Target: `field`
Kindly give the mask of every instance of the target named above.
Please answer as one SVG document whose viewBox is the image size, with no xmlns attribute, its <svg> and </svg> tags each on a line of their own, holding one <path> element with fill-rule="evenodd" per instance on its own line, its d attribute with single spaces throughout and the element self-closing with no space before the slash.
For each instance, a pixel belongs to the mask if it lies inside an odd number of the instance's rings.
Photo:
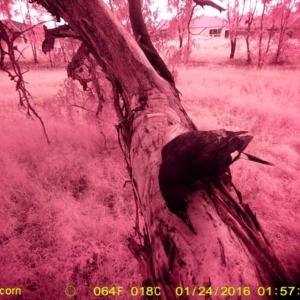
<svg viewBox="0 0 300 300">
<path fill-rule="evenodd" d="M 81 299 L 92 299 L 91 286 L 122 286 L 125 290 L 134 286 L 142 286 L 138 263 L 128 249 L 127 238 L 134 234 L 135 218 L 135 204 L 129 183 L 124 187 L 125 181 L 129 179 L 114 127 L 118 123 L 110 105 L 106 109 L 99 120 L 92 114 L 71 106 L 68 101 L 79 94 L 72 94 L 69 81 L 62 85 L 66 76 L 65 69 L 36 69 L 27 74 L 28 88 L 35 100 L 35 107 L 44 120 L 51 142 L 47 144 L 38 120 L 27 119 L 18 109 L 18 100 L 13 83 L 1 71 L 0 82 L 2 108 L 0 112 L 0 164 L 1 168 L 0 211 L 0 287 L 22 287 L 23 299 L 64 299 L 64 288 L 70 284 L 76 286 Z M 300 225 L 299 188 L 300 180 L 299 163 L 300 147 L 300 71 L 281 68 L 271 68 L 261 69 L 210 64 L 200 67 L 178 68 L 177 88 L 182 92 L 182 103 L 199 130 L 209 130 L 221 128 L 232 130 L 247 130 L 255 136 L 247 151 L 273 163 L 274 167 L 264 166 L 242 160 L 238 161 L 233 168 L 234 182 L 244 195 L 244 202 L 248 203 L 256 214 L 279 259 L 294 280 L 300 277 Z M 127 292 L 121 299 L 132 299 Z M 91 100 L 90 107 L 94 111 L 96 106 Z"/>
</svg>

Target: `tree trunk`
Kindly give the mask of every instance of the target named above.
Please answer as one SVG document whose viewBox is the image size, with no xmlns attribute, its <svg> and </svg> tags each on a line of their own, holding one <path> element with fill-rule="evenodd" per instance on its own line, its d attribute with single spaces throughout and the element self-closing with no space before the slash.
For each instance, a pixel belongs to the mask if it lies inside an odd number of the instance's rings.
<svg viewBox="0 0 300 300">
<path fill-rule="evenodd" d="M 67 56 L 65 46 L 62 42 L 61 45 L 61 49 L 63 57 L 64 64 L 65 63 L 69 62 L 67 60 Z"/>
<path fill-rule="evenodd" d="M 287 27 L 289 15 L 289 13 L 288 12 L 287 16 L 282 16 L 281 24 L 280 28 L 279 37 L 277 45 L 277 48 L 272 62 L 275 64 L 279 63 L 279 59 L 283 51 Z"/>
<path fill-rule="evenodd" d="M 0 67 L 4 67 L 4 60 L 6 52 L 3 50 L 1 42 L 1 37 L 0 39 Z"/>
<path fill-rule="evenodd" d="M 35 42 L 30 41 L 30 43 L 33 55 L 34 61 L 34 63 L 38 63 L 37 53 L 36 46 Z"/>
<path fill-rule="evenodd" d="M 179 43 L 179 49 L 181 49 L 183 45 L 183 35 L 182 31 L 180 27 L 178 27 L 178 31 Z"/>
<path fill-rule="evenodd" d="M 236 46 L 236 38 L 234 38 L 230 40 L 231 47 L 230 58 L 231 59 L 233 59 L 235 54 Z"/>
<path fill-rule="evenodd" d="M 247 60 L 246 60 L 248 64 L 252 64 L 252 61 L 250 47 L 250 42 L 249 40 L 250 38 L 248 34 L 246 38 L 245 40 L 246 40 L 247 56 Z"/>
<path fill-rule="evenodd" d="M 258 43 L 258 67 L 261 68 L 263 64 L 262 49 L 263 32 L 264 30 L 264 19 L 266 7 L 266 2 L 264 2 L 263 5 L 263 10 L 261 15 L 260 24 L 259 40 Z"/>
<path fill-rule="evenodd" d="M 29 40 L 31 46 L 34 62 L 34 63 L 38 63 L 38 60 L 36 46 L 36 38 L 35 34 L 34 29 L 30 31 L 30 35 Z M 29 5 L 29 1 L 26 1 L 27 9 L 27 13 L 29 20 L 29 24 L 31 28 L 32 25 L 32 20 L 30 12 L 31 11 Z M 23 19 L 24 23 L 25 23 L 24 17 Z"/>
<path fill-rule="evenodd" d="M 136 251 L 137 255 L 144 253 L 144 261 L 147 266 L 148 285 L 161 287 L 159 299 L 193 299 L 196 294 L 205 295 L 207 299 L 219 299 L 221 293 L 228 295 L 228 286 L 235 287 L 233 299 L 239 299 L 244 295 L 251 295 L 250 299 L 262 299 L 257 293 L 258 286 L 272 286 L 289 284 L 286 274 L 277 261 L 270 247 L 264 239 L 262 233 L 249 227 L 227 202 L 218 199 L 210 200 L 199 191 L 189 198 L 193 201 L 189 208 L 189 216 L 198 234 L 192 234 L 183 222 L 168 210 L 159 190 L 158 183 L 158 173 L 163 145 L 182 132 L 195 129 L 193 124 L 180 104 L 180 100 L 172 85 L 157 74 L 134 39 L 119 23 L 101 0 L 35 0 L 55 15 L 63 17 L 82 39 L 97 61 L 115 84 L 124 102 L 124 109 L 116 99 L 117 112 L 122 119 L 118 127 L 122 139 L 121 143 L 129 166 L 129 170 L 139 209 L 144 217 L 145 226 L 143 251 Z M 215 296 L 209 297 L 209 287 Z"/>
<path fill-rule="evenodd" d="M 275 26 L 274 23 L 271 29 L 270 28 L 268 35 L 268 39 L 265 53 L 267 54 L 269 52 L 272 38 L 274 35 L 274 30 L 275 32 L 274 27 Z"/>
</svg>

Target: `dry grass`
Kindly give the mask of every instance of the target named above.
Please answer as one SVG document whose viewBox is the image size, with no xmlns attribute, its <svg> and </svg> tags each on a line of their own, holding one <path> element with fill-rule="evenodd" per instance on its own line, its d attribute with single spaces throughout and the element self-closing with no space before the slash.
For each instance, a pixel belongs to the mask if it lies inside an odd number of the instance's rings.
<svg viewBox="0 0 300 300">
<path fill-rule="evenodd" d="M 134 201 L 129 187 L 122 188 L 127 176 L 121 151 L 119 150 L 112 122 L 116 123 L 112 112 L 106 112 L 101 123 L 102 132 L 107 132 L 108 144 L 104 148 L 104 141 L 97 122 L 91 115 L 81 114 L 72 109 L 61 109 L 61 100 L 56 97 L 58 87 L 65 75 L 65 69 L 51 71 L 37 70 L 27 75 L 30 91 L 35 97 L 36 107 L 44 118 L 52 144 L 48 147 L 38 121 L 27 120 L 16 108 L 17 96 L 11 82 L 0 73 L 2 109 L 0 113 L 0 164 L 1 168 L 0 213 L 0 285 L 6 287 L 22 287 L 23 299 L 64 299 L 64 288 L 69 284 L 77 285 L 80 299 L 92 299 L 91 286 L 141 286 L 137 263 L 128 250 L 126 238 L 133 232 L 134 220 Z M 300 266 L 294 263 L 299 255 L 299 193 L 300 109 L 300 94 L 299 71 L 289 71 L 274 68 L 263 70 L 208 66 L 204 67 L 179 70 L 178 87 L 183 95 L 183 104 L 199 129 L 208 130 L 222 127 L 231 130 L 249 130 L 255 137 L 248 152 L 275 163 L 276 167 L 267 167 L 244 161 L 237 162 L 233 171 L 234 180 L 244 195 L 244 200 L 253 208 L 283 264 L 293 276 L 299 275 Z M 123 293 L 120 299 L 130 299 L 129 293 Z"/>
<path fill-rule="evenodd" d="M 300 247 L 300 225 L 299 221 L 300 213 L 299 203 L 300 195 L 299 185 L 300 181 L 300 122 L 300 80 L 300 72 L 273 68 L 263 70 L 214 66 L 205 66 L 207 67 L 181 70 L 178 82 L 178 88 L 183 92 L 183 105 L 200 131 L 222 128 L 230 130 L 247 130 L 256 137 L 247 148 L 247 152 L 274 163 L 275 167 L 268 167 L 242 160 L 237 162 L 233 167 L 233 175 L 234 181 L 244 195 L 244 200 L 252 207 L 272 244 L 278 256 L 294 279 L 300 278 L 300 263 L 299 259 Z"/>
<path fill-rule="evenodd" d="M 103 133 L 107 127 L 112 128 L 106 136 L 107 142 L 104 146 L 104 139 L 96 119 L 90 115 L 82 114 L 72 109 L 60 110 L 61 100 L 54 96 L 65 73 L 64 69 L 54 71 L 35 71 L 30 74 L 30 90 L 35 97 L 37 109 L 43 116 L 51 142 L 50 146 L 47 145 L 38 121 L 27 120 L 16 108 L 17 95 L 4 77 L 1 88 L 5 88 L 5 97 L 1 113 L 0 150 L 1 180 L 0 203 L 1 218 L 0 223 L 0 287 L 22 287 L 23 299 L 64 299 L 64 289 L 69 284 L 75 284 L 81 299 L 93 298 L 91 292 L 93 286 L 139 286 L 141 280 L 137 265 L 127 247 L 127 239 L 129 234 L 133 233 L 134 219 L 134 203 L 130 187 L 123 188 L 124 182 L 128 179 L 122 154 L 118 146 L 116 133 L 113 129 L 114 115 L 110 112 L 104 112 L 104 120 L 100 123 Z M 127 294 L 121 299 L 129 299 Z"/>
</svg>

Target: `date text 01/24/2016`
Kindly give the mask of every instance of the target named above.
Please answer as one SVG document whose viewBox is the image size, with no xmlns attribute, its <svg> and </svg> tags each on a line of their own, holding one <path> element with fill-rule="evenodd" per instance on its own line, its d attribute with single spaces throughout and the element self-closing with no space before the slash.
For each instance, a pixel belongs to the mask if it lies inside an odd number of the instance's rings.
<svg viewBox="0 0 300 300">
<path fill-rule="evenodd" d="M 210 296 L 221 296 L 225 297 L 230 296 L 251 296 L 255 295 L 263 297 L 264 296 L 275 296 L 279 295 L 285 297 L 300 296 L 300 287 L 291 286 L 273 287 L 265 287 L 261 286 L 256 289 L 251 288 L 247 286 L 243 287 L 234 287 L 230 286 L 216 287 L 206 287 L 202 286 L 194 287 L 187 287 L 177 286 L 174 291 L 176 296 L 197 296 L 201 297 Z M 132 297 L 138 296 L 161 296 L 161 287 L 158 286 L 154 287 L 148 286 L 146 287 L 131 287 L 128 291 Z M 118 296 L 122 294 L 126 289 L 120 286 L 112 287 L 101 286 L 97 286 L 93 288 L 93 293 L 95 297 L 104 296 Z"/>
</svg>

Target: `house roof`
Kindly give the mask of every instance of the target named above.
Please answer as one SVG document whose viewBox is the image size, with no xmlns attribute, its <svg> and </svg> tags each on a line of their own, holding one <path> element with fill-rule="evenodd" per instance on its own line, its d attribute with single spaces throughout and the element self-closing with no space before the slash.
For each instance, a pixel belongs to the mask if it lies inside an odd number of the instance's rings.
<svg viewBox="0 0 300 300">
<path fill-rule="evenodd" d="M 24 23 L 13 20 L 1 20 L 4 24 L 10 28 L 15 32 L 21 32 L 27 28 L 27 25 Z"/>
<path fill-rule="evenodd" d="M 170 21 L 168 20 L 161 20 L 156 27 L 157 30 L 165 30 L 169 29 L 170 25 Z"/>
<path fill-rule="evenodd" d="M 218 17 L 212 17 L 203 15 L 195 18 L 191 21 L 190 27 L 193 28 L 209 28 L 224 27 L 227 23 L 226 21 Z M 161 20 L 156 27 L 157 30 L 163 30 L 161 31 L 168 30 L 170 27 L 170 20 Z"/>
<path fill-rule="evenodd" d="M 227 22 L 224 20 L 218 17 L 212 17 L 203 15 L 195 18 L 191 21 L 191 23 L 190 27 L 193 28 L 200 28 L 217 27 L 223 27 L 225 26 Z"/>
</svg>

